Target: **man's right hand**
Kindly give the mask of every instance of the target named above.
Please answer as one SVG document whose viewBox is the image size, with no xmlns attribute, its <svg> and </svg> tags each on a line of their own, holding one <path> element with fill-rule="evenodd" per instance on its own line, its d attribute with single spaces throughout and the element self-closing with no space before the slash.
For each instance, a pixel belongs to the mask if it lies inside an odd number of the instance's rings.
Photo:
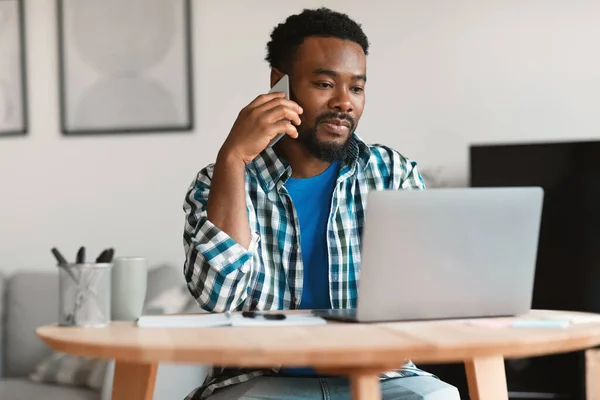
<svg viewBox="0 0 600 400">
<path fill-rule="evenodd" d="M 246 164 L 250 162 L 262 151 L 266 148 L 270 141 L 278 135 L 284 133 L 293 138 L 297 138 L 298 134 L 296 126 L 301 124 L 300 115 L 303 111 L 301 107 L 293 101 L 286 99 L 283 91 L 260 95 L 246 107 L 241 110 L 226 140 L 221 149 L 221 153 L 228 158 L 232 157 Z"/>
</svg>

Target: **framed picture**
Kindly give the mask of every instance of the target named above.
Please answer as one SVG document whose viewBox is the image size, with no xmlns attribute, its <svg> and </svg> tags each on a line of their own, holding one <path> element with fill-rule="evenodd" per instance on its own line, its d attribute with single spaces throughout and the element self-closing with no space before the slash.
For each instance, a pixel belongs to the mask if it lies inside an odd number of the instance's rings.
<svg viewBox="0 0 600 400">
<path fill-rule="evenodd" d="M 191 131 L 193 127 L 193 94 L 191 40 L 191 0 L 57 0 L 59 45 L 59 68 L 61 127 L 63 134 L 70 135 L 80 134 Z"/>
<path fill-rule="evenodd" d="M 0 0 L 0 136 L 23 135 L 28 131 L 28 117 L 26 93 L 26 80 L 24 26 L 24 11 L 23 0 Z"/>
</svg>

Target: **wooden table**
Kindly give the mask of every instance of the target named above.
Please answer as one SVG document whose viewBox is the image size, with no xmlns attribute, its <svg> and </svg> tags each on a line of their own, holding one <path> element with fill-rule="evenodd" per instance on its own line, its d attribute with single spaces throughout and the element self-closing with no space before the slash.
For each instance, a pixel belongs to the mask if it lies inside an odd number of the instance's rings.
<svg viewBox="0 0 600 400">
<path fill-rule="evenodd" d="M 521 318 L 532 318 L 566 316 L 587 320 L 564 328 L 493 328 L 476 325 L 467 320 L 453 320 L 397 323 L 357 324 L 332 323 L 318 326 L 270 327 L 154 328 L 136 328 L 133 323 L 114 323 L 108 328 L 84 328 L 45 326 L 37 330 L 38 336 L 54 350 L 78 355 L 116 360 L 113 400 L 151 399 L 158 362 L 198 363 L 237 367 L 310 366 L 325 372 L 348 376 L 351 380 L 353 399 L 377 400 L 381 398 L 378 374 L 399 367 L 407 358 L 419 365 L 430 363 L 465 362 L 470 394 L 473 400 L 504 400 L 508 398 L 503 359 L 544 355 L 586 349 L 600 345 L 600 315 L 551 311 L 533 311 Z"/>
</svg>

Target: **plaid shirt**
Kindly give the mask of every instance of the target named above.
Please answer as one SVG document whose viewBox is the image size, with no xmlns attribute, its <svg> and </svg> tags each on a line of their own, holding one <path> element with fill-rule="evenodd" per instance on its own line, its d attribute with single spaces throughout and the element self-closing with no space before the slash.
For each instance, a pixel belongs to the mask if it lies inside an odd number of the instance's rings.
<svg viewBox="0 0 600 400">
<path fill-rule="evenodd" d="M 252 233 L 251 244 L 247 250 L 208 220 L 206 210 L 214 164 L 200 171 L 187 193 L 184 205 L 186 216 L 184 243 L 186 258 L 184 273 L 190 291 L 202 309 L 211 312 L 295 309 L 300 306 L 303 284 L 303 269 L 298 219 L 284 184 L 291 175 L 291 166 L 268 147 L 246 166 L 246 201 L 250 228 Z M 329 252 L 330 300 L 334 309 L 356 308 L 361 255 L 360 242 L 364 220 L 367 194 L 369 190 L 421 190 L 425 185 L 415 162 L 404 157 L 394 150 L 380 145 L 369 146 L 354 134 L 350 140 L 347 157 L 341 165 L 333 195 L 327 230 L 327 240 Z M 258 370 L 214 367 L 203 385 L 192 393 L 186 399 L 206 399 L 216 389 L 243 382 L 257 376 L 277 372 L 278 368 Z M 429 374 L 416 368 L 409 360 L 399 370 L 386 373 L 381 379 Z"/>
</svg>

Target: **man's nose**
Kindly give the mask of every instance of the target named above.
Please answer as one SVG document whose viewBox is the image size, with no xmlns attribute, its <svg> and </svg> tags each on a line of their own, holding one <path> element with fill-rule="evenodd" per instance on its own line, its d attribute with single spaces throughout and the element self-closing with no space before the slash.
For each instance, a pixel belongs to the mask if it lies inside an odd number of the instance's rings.
<svg viewBox="0 0 600 400">
<path fill-rule="evenodd" d="M 345 113 L 349 113 L 353 111 L 353 107 L 350 93 L 348 89 L 343 87 L 338 87 L 334 95 L 331 99 L 329 103 L 329 108 L 339 112 Z"/>
</svg>

